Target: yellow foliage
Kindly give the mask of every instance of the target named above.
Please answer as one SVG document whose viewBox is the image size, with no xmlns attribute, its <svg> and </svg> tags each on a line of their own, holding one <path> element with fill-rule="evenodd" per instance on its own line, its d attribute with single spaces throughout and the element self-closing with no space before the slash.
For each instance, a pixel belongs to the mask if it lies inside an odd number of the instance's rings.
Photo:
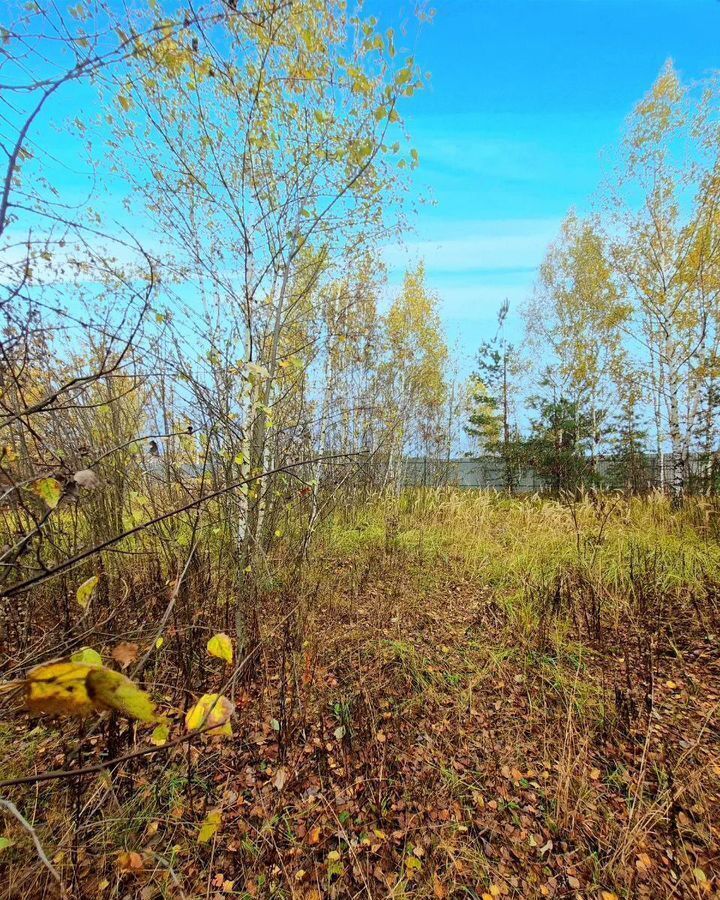
<svg viewBox="0 0 720 900">
<path fill-rule="evenodd" d="M 25 686 L 26 706 L 32 713 L 71 716 L 82 716 L 99 711 L 112 709 L 129 718 L 147 722 L 156 721 L 155 708 L 149 696 L 125 676 L 102 666 L 89 664 L 85 662 L 61 661 L 38 666 L 29 673 Z"/>
<path fill-rule="evenodd" d="M 96 708 L 88 692 L 87 685 L 87 676 L 93 667 L 85 663 L 59 662 L 37 667 L 30 672 L 26 684 L 26 705 L 31 712 L 39 714 L 43 713 L 76 716 L 83 716 L 92 713 Z"/>
<path fill-rule="evenodd" d="M 198 843 L 207 843 L 212 839 L 219 829 L 222 819 L 221 811 L 218 809 L 210 810 L 201 826 L 198 836 Z"/>
<path fill-rule="evenodd" d="M 97 585 L 99 581 L 99 576 L 96 575 L 89 578 L 81 584 L 76 593 L 76 598 L 79 605 L 84 609 L 86 609 Z"/>
<path fill-rule="evenodd" d="M 214 736 L 232 735 L 232 728 L 229 720 L 234 711 L 234 704 L 224 696 L 217 694 L 204 694 L 188 712 L 185 720 L 188 731 L 194 731 L 206 726 L 215 725 L 207 733 Z"/>
<path fill-rule="evenodd" d="M 168 742 L 169 735 L 169 724 L 165 721 L 157 725 L 150 738 L 151 743 L 157 746 L 161 746 Z"/>
<path fill-rule="evenodd" d="M 209 639 L 207 646 L 208 653 L 212 656 L 222 659 L 229 663 L 233 662 L 233 650 L 230 637 L 224 633 L 218 633 Z"/>
<path fill-rule="evenodd" d="M 152 722 L 156 720 L 155 705 L 147 694 L 135 685 L 132 681 L 122 674 L 103 667 L 95 667 L 88 675 L 88 689 L 96 705 L 117 711 L 130 718 L 146 722 Z"/>
</svg>

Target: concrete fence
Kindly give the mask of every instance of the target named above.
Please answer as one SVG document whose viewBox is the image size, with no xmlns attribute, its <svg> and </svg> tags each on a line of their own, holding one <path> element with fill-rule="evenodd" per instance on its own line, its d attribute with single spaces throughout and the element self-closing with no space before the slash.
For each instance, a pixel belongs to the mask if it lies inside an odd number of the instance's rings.
<svg viewBox="0 0 720 900">
<path fill-rule="evenodd" d="M 408 486 L 433 486 L 448 485 L 464 488 L 478 488 L 502 490 L 505 486 L 503 464 L 497 457 L 482 456 L 475 458 L 458 458 L 446 460 L 435 460 L 423 458 L 409 458 L 405 460 L 404 483 Z M 670 484 L 672 476 L 670 456 L 666 456 L 661 461 L 657 456 L 648 454 L 643 459 L 641 472 L 637 486 L 643 489 L 651 489 Z M 617 464 L 609 458 L 601 458 L 596 461 L 596 475 L 602 485 L 612 489 L 626 487 L 617 478 Z M 540 492 L 548 488 L 548 482 L 530 468 L 521 473 L 515 490 L 522 493 Z M 706 473 L 706 461 L 697 457 L 690 457 L 687 462 L 686 475 L 690 482 L 702 480 Z"/>
</svg>

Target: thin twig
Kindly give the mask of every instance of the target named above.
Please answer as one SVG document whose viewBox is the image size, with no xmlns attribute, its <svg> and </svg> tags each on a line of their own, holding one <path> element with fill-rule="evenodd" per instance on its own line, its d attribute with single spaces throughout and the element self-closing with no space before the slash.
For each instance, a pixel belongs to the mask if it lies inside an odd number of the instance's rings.
<svg viewBox="0 0 720 900">
<path fill-rule="evenodd" d="M 34 829 L 19 811 L 15 805 L 10 801 L 0 798 L 0 806 L 4 807 L 22 826 L 30 835 L 32 839 L 39 857 L 44 866 L 46 867 L 56 881 L 61 885 L 61 877 L 46 855 Z"/>
</svg>

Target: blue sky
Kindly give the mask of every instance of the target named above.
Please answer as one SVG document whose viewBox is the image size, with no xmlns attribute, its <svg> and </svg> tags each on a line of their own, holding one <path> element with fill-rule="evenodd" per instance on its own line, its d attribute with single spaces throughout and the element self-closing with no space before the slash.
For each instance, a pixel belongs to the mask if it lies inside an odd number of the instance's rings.
<svg viewBox="0 0 720 900">
<path fill-rule="evenodd" d="M 515 333 L 519 333 L 518 308 L 533 286 L 536 268 L 568 209 L 587 210 L 604 175 L 610 174 L 626 116 L 651 85 L 666 59 L 671 56 L 683 79 L 693 80 L 720 68 L 720 2 L 716 0 L 436 0 L 434 24 L 424 25 L 415 47 L 417 59 L 432 75 L 428 88 L 414 97 L 405 108 L 406 122 L 421 159 L 413 190 L 431 193 L 435 204 L 421 208 L 406 247 L 387 248 L 391 285 L 400 284 L 404 265 L 422 255 L 426 262 L 430 284 L 441 296 L 443 321 L 452 344 L 457 342 L 463 373 L 479 342 L 493 334 L 496 312 L 504 296 L 510 298 Z M 366 6 L 386 24 L 396 21 L 403 5 L 394 0 L 375 0 Z"/>
<path fill-rule="evenodd" d="M 427 87 L 407 102 L 403 113 L 422 164 L 413 174 L 412 195 L 432 197 L 432 204 L 422 205 L 404 244 L 384 248 L 390 271 L 390 296 L 397 290 L 405 267 L 424 257 L 430 285 L 440 294 L 442 319 L 463 375 L 468 372 L 479 343 L 494 334 L 497 309 L 506 296 L 511 302 L 511 333 L 520 336 L 520 306 L 531 290 L 538 264 L 569 208 L 587 211 L 602 177 L 610 173 L 626 116 L 651 85 L 666 59 L 672 57 L 682 77 L 692 81 L 720 68 L 720 0 L 436 0 L 434 21 L 397 38 L 399 52 L 412 52 L 431 77 Z M 83 107 L 84 92 L 73 85 L 30 135 L 42 148 L 49 131 L 54 152 L 78 153 L 59 122 Z M 379 16 L 381 27 L 396 27 L 410 19 L 417 0 L 366 0 L 365 11 Z M 64 192 L 81 201 L 87 189 L 87 166 L 75 156 L 61 174 Z M 42 164 L 51 170 L 54 161 L 45 155 Z"/>
</svg>

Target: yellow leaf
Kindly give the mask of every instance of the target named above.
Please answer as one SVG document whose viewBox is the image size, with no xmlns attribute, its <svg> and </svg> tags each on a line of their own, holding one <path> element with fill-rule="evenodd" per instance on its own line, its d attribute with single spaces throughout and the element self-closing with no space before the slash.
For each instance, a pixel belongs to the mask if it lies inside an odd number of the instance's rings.
<svg viewBox="0 0 720 900">
<path fill-rule="evenodd" d="M 234 704 L 224 696 L 217 694 L 204 694 L 187 713 L 185 719 L 187 730 L 192 731 L 209 726 L 217 726 L 208 730 L 207 734 L 215 736 L 232 735 L 232 729 L 229 721 L 234 711 Z"/>
<path fill-rule="evenodd" d="M 120 673 L 101 667 L 91 669 L 87 676 L 88 693 L 99 708 L 113 709 L 130 718 L 146 722 L 156 722 L 155 706 L 149 696 L 129 679 Z"/>
<path fill-rule="evenodd" d="M 107 669 L 100 665 L 93 665 L 83 662 L 65 662 L 48 663 L 30 671 L 26 683 L 26 705 L 31 712 L 70 716 L 87 715 L 95 711 L 113 709 L 130 718 L 148 722 L 156 721 L 154 705 L 148 695 L 122 674 Z"/>
<path fill-rule="evenodd" d="M 83 582 L 77 590 L 76 597 L 78 604 L 84 609 L 86 609 L 97 585 L 99 581 L 99 575 L 94 575 Z"/>
<path fill-rule="evenodd" d="M 163 646 L 164 642 L 164 638 L 159 636 L 155 642 L 155 648 L 158 650 Z"/>
<path fill-rule="evenodd" d="M 198 843 L 206 843 L 210 841 L 218 831 L 222 820 L 221 811 L 218 809 L 210 810 L 201 826 L 198 836 Z"/>
<path fill-rule="evenodd" d="M 82 716 L 95 712 L 95 705 L 88 692 L 86 680 L 92 667 L 86 663 L 66 662 L 56 662 L 37 667 L 29 673 L 25 686 L 25 697 L 27 709 L 36 714 L 46 713 L 53 715 Z"/>
<path fill-rule="evenodd" d="M 121 93 L 118 97 L 118 101 L 120 105 L 124 111 L 129 111 L 132 106 L 132 102 L 129 97 Z"/>
<path fill-rule="evenodd" d="M 222 633 L 218 633 L 208 640 L 207 647 L 208 653 L 212 656 L 222 659 L 229 663 L 232 663 L 233 657 L 233 650 L 231 640 L 227 634 Z"/>
<path fill-rule="evenodd" d="M 619 900 L 618 895 L 613 892 L 603 890 L 601 893 L 601 900 Z"/>
<path fill-rule="evenodd" d="M 102 666 L 102 659 L 99 653 L 93 649 L 88 647 L 84 647 L 71 656 L 71 662 L 78 663 L 84 663 L 90 665 Z"/>
<path fill-rule="evenodd" d="M 30 485 L 30 489 L 45 502 L 48 507 L 53 509 L 57 506 L 62 494 L 62 486 L 58 480 L 51 477 L 47 477 L 34 482 Z"/>
</svg>

